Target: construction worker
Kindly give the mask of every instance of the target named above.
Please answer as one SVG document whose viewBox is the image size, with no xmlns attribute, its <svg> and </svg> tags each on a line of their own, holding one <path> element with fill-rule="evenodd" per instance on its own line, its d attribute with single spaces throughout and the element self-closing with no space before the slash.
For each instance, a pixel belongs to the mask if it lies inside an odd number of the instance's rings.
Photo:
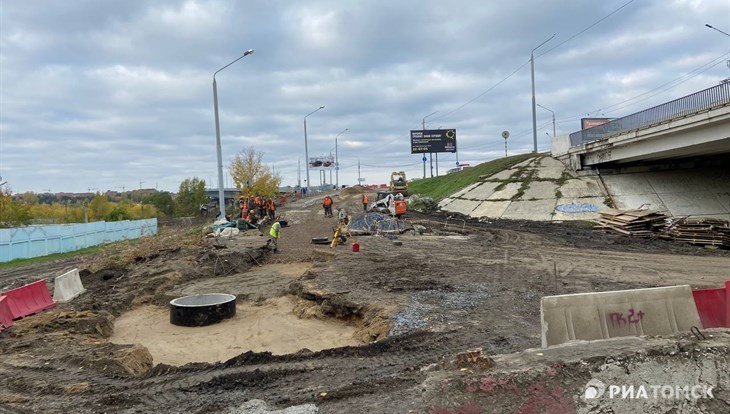
<svg viewBox="0 0 730 414">
<path fill-rule="evenodd" d="M 332 211 L 332 207 L 333 203 L 332 199 L 330 195 L 326 195 L 323 200 L 323 205 L 325 216 L 326 217 L 331 217 L 333 216 Z"/>
<path fill-rule="evenodd" d="M 270 237 L 269 246 L 276 254 L 278 247 L 278 241 L 281 235 L 281 225 L 279 221 L 275 221 L 271 227 L 269 233 Z"/>
<path fill-rule="evenodd" d="M 255 202 L 258 215 L 261 218 L 265 217 L 266 213 L 265 202 L 266 204 L 266 198 L 263 196 L 259 196 L 257 195 Z"/>
<path fill-rule="evenodd" d="M 368 206 L 368 198 L 366 194 L 364 193 L 363 192 L 362 199 L 362 200 L 364 212 L 367 212 Z"/>
<path fill-rule="evenodd" d="M 347 225 L 349 220 L 348 219 L 346 211 L 344 209 L 340 208 L 339 210 L 338 208 L 338 222 L 343 225 Z"/>
<path fill-rule="evenodd" d="M 276 206 L 274 201 L 273 198 L 271 198 L 267 200 L 266 208 L 268 213 L 269 218 L 274 222 L 276 210 Z"/>
</svg>

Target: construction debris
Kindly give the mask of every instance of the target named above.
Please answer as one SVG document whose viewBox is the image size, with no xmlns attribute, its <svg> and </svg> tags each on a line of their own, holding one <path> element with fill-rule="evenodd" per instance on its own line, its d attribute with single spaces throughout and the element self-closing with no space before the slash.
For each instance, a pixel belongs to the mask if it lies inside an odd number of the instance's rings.
<svg viewBox="0 0 730 414">
<path fill-rule="evenodd" d="M 726 220 L 698 217 L 682 217 L 684 218 L 666 219 L 666 228 L 659 237 L 688 243 L 698 245 L 713 246 L 717 246 L 725 248 L 730 248 L 730 223 Z"/>
<path fill-rule="evenodd" d="M 636 237 L 651 237 L 664 228 L 667 217 L 665 214 L 652 210 L 627 210 L 607 209 L 600 212 L 600 217 L 598 223 L 594 228 L 605 232 Z"/>
<path fill-rule="evenodd" d="M 410 224 L 400 219 L 393 217 L 388 214 L 384 214 L 375 212 L 369 212 L 353 218 L 348 225 L 349 231 L 354 235 L 383 234 L 400 234 L 413 227 Z"/>
</svg>

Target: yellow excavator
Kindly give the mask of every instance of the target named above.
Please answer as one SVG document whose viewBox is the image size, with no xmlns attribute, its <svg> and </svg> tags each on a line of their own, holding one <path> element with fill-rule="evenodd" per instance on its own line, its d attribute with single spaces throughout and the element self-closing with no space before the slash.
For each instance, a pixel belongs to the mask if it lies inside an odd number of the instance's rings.
<svg viewBox="0 0 730 414">
<path fill-rule="evenodd" d="M 392 172 L 391 175 L 390 183 L 389 187 L 391 192 L 397 193 L 401 193 L 404 197 L 408 195 L 408 187 L 406 175 L 404 171 L 399 171 L 397 172 Z"/>
</svg>

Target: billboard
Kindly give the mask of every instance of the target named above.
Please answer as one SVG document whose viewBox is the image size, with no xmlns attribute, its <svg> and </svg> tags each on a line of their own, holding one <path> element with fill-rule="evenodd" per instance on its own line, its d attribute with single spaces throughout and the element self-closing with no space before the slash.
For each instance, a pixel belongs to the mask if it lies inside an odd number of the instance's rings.
<svg viewBox="0 0 730 414">
<path fill-rule="evenodd" d="M 309 169 L 327 169 L 335 167 L 335 161 L 333 155 L 326 155 L 328 156 L 310 157 L 309 160 Z"/>
<path fill-rule="evenodd" d="M 610 122 L 611 118 L 581 118 L 581 128 L 582 130 L 587 129 L 601 125 Z"/>
<path fill-rule="evenodd" d="M 456 136 L 455 129 L 441 129 L 437 130 L 410 130 L 411 144 L 411 154 L 422 153 L 456 152 Z"/>
</svg>

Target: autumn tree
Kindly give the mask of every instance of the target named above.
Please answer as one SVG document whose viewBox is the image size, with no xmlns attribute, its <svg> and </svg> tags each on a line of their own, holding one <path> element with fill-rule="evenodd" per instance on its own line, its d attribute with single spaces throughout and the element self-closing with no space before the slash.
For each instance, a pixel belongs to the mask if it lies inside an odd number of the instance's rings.
<svg viewBox="0 0 730 414">
<path fill-rule="evenodd" d="M 161 214 L 166 217 L 172 217 L 175 212 L 175 203 L 170 193 L 168 192 L 162 191 L 160 192 L 156 192 L 152 194 L 145 197 L 143 201 L 146 204 L 154 206 L 157 210 Z"/>
<path fill-rule="evenodd" d="M 191 179 L 189 177 L 181 182 L 176 198 L 174 199 L 175 205 L 175 214 L 179 217 L 190 216 L 194 216 L 198 214 L 201 205 L 207 203 L 208 199 L 205 187 L 205 181 L 195 177 Z"/>
<path fill-rule="evenodd" d="M 108 200 L 107 196 L 97 192 L 93 199 L 89 203 L 88 208 L 90 221 L 102 221 L 106 219 L 109 214 L 113 211 L 114 205 Z"/>
<path fill-rule="evenodd" d="M 0 227 L 11 227 L 25 225 L 30 223 L 33 217 L 31 213 L 28 205 L 16 201 L 12 199 L 11 190 L 7 187 L 0 186 Z"/>
<path fill-rule="evenodd" d="M 244 195 L 251 195 L 257 193 L 267 196 L 273 196 L 278 193 L 278 189 L 281 183 L 281 177 L 277 174 L 273 174 L 267 165 L 262 162 L 263 153 L 255 151 L 253 147 L 247 147 L 242 152 L 238 153 L 232 161 L 229 167 L 229 171 L 233 179 L 235 186 L 240 189 Z"/>
</svg>

